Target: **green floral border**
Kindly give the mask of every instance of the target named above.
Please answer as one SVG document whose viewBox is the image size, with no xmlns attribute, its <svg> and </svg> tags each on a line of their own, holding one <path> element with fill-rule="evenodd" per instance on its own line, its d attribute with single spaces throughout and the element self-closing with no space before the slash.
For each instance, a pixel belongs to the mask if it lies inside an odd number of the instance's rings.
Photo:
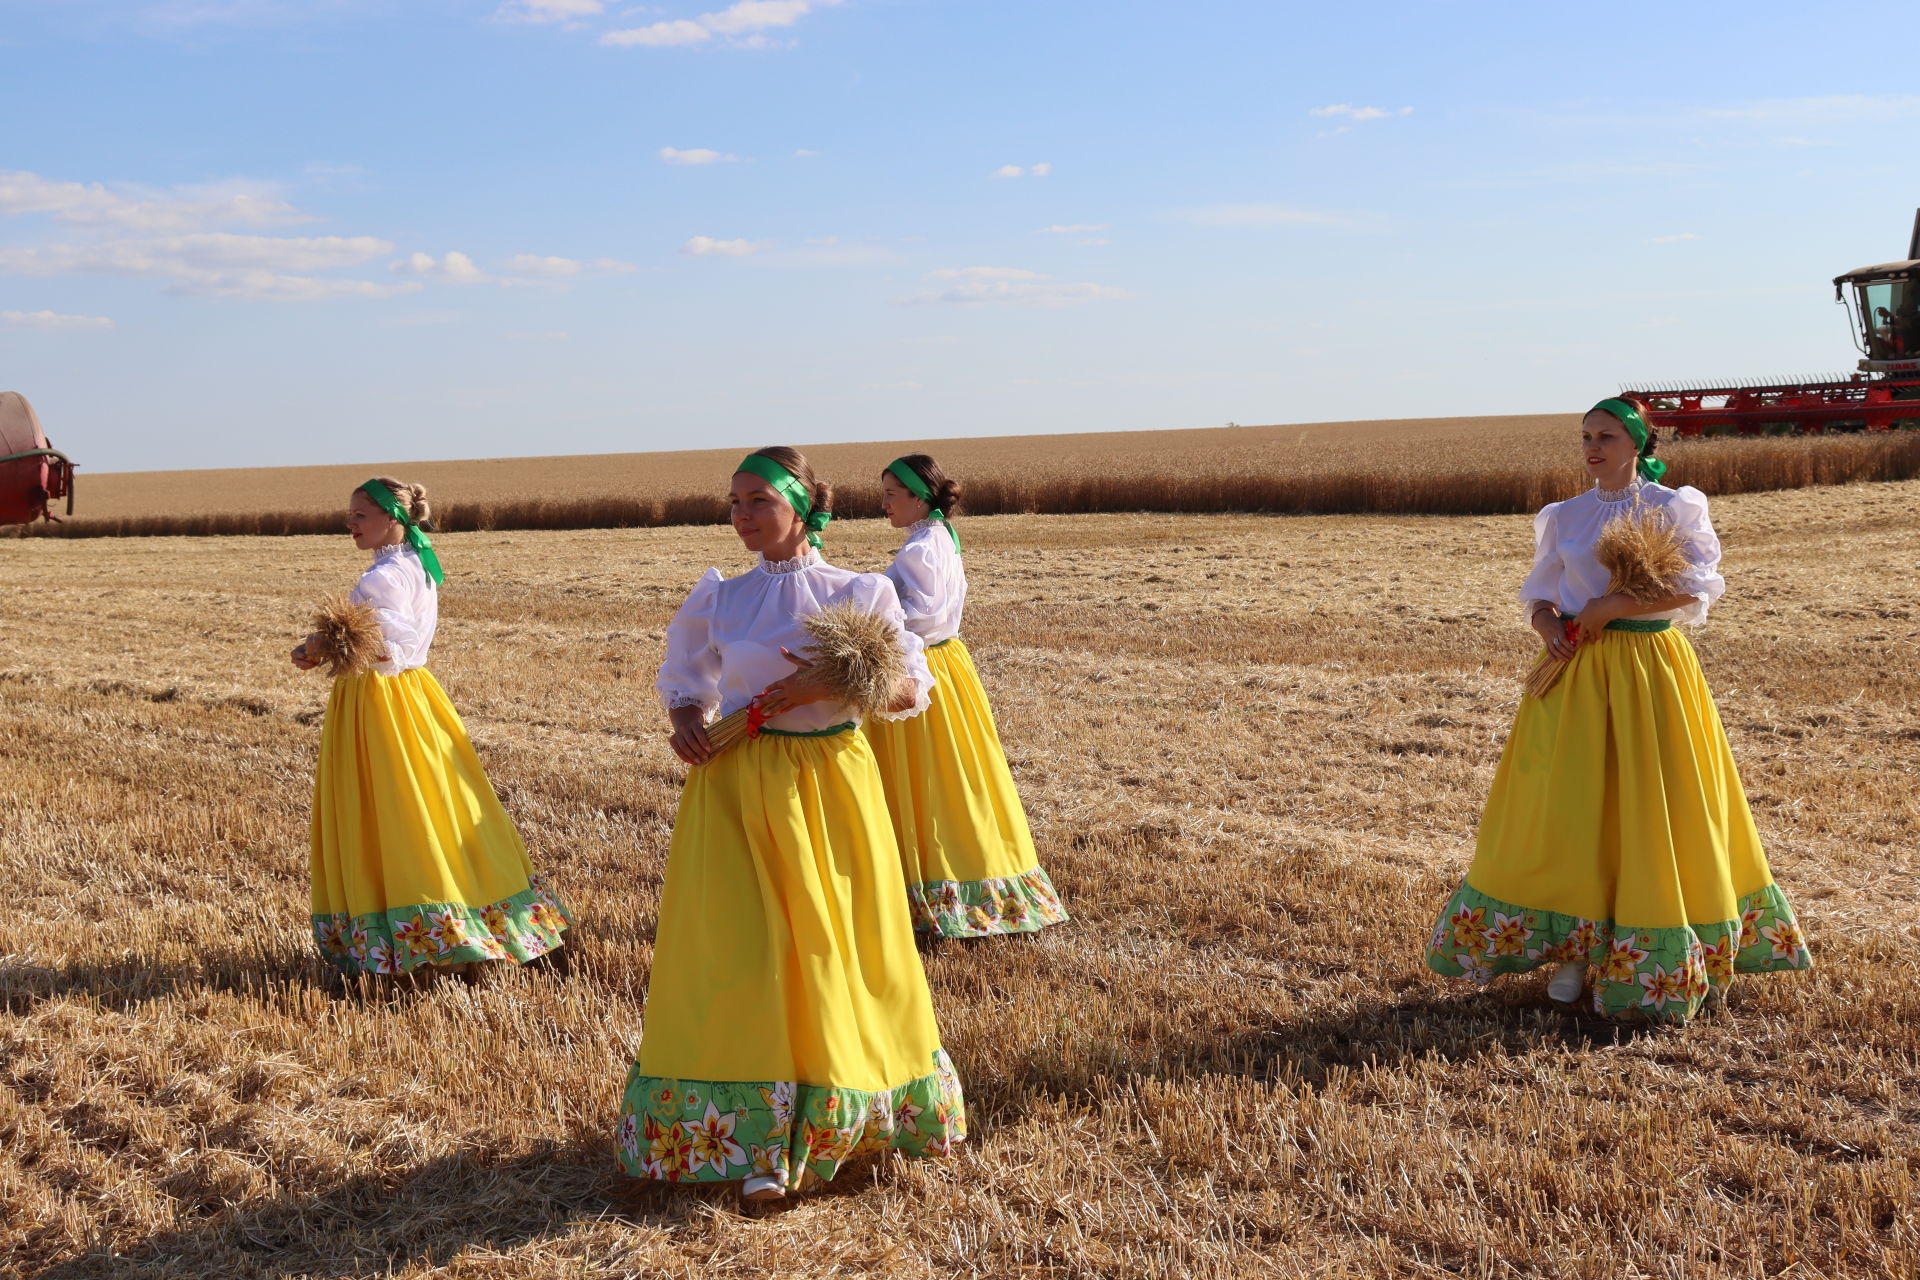
<svg viewBox="0 0 1920 1280">
<path fill-rule="evenodd" d="M 1043 867 L 1036 867 L 1018 876 L 970 881 L 927 881 L 907 885 L 916 931 L 953 938 L 1034 932 L 1047 926 L 1068 921 L 1070 917 Z"/>
<path fill-rule="evenodd" d="M 797 1190 L 807 1173 L 829 1181 L 848 1160 L 890 1148 L 915 1157 L 948 1155 L 967 1132 L 960 1082 L 944 1049 L 934 1051 L 933 1072 L 891 1089 L 874 1092 L 782 1082 L 694 1081 L 643 1075 L 636 1064 L 628 1076 L 615 1146 L 622 1167 L 632 1176 L 679 1182 L 718 1182 L 770 1175 L 781 1177 L 788 1188 Z"/>
<path fill-rule="evenodd" d="M 1601 1015 L 1639 1014 L 1661 1021 L 1684 1021 L 1694 1015 L 1711 990 L 1727 987 L 1735 974 L 1810 969 L 1812 957 L 1790 906 L 1775 883 L 1740 898 L 1736 920 L 1657 929 L 1623 929 L 1613 923 L 1506 904 L 1463 884 L 1442 911 L 1427 950 L 1428 967 L 1447 976 L 1463 976 L 1483 985 L 1499 974 L 1523 972 L 1548 964 L 1584 960 L 1595 968 L 1591 1006 Z"/>
<path fill-rule="evenodd" d="M 459 903 L 418 904 L 361 915 L 312 915 L 313 936 L 323 954 L 347 975 L 404 973 L 422 966 L 504 959 L 524 963 L 563 945 L 562 932 L 573 922 L 569 911 L 540 875 L 530 876 L 527 889 L 480 909 Z"/>
</svg>

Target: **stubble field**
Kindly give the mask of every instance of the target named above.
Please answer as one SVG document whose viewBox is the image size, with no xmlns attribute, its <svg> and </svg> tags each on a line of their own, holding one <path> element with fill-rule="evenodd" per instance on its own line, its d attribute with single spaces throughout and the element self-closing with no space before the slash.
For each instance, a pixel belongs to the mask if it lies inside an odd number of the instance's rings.
<svg viewBox="0 0 1920 1280">
<path fill-rule="evenodd" d="M 641 1012 L 657 893 L 680 776 L 650 689 L 666 619 L 706 565 L 745 566 L 724 528 L 447 535 L 443 630 L 433 659 L 534 855 L 577 910 L 572 978 L 512 972 L 382 996 L 349 992 L 312 953 L 306 930 L 306 816 L 325 684 L 285 662 L 311 603 L 362 564 L 344 537 L 18 541 L 0 547 L 0 854 L 9 908 L 0 979 L 0 1268 L 49 1277 L 1103 1276 L 1882 1277 L 1920 1274 L 1920 590 L 1912 571 L 1919 482 L 1734 496 L 1715 503 L 1732 588 L 1698 642 L 1775 867 L 1812 938 L 1815 972 L 1739 981 L 1727 1006 L 1684 1030 L 1631 1031 L 1542 1007 L 1538 976 L 1477 993 L 1427 974 L 1420 957 L 1434 912 L 1461 872 L 1530 651 L 1513 596 L 1531 548 L 1526 518 L 997 517 L 966 522 L 973 595 L 967 624 L 1047 865 L 1076 918 L 1035 938 L 938 945 L 926 960 L 946 1042 L 966 1085 L 974 1134 L 952 1161 L 876 1164 L 786 1208 L 746 1218 L 726 1190 L 638 1189 L 617 1174 L 608 1143 Z M 834 525 L 828 549 L 841 564 L 883 566 L 897 535 L 865 520 Z"/>
</svg>

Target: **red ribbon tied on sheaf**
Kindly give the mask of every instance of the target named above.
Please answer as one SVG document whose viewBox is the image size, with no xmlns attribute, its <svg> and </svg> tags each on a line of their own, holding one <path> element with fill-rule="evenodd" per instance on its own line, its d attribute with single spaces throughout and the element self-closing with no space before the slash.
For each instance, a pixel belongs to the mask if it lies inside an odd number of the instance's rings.
<svg viewBox="0 0 1920 1280">
<path fill-rule="evenodd" d="M 1579 625 L 1576 621 L 1568 624 L 1566 628 L 1566 636 L 1569 643 L 1577 647 L 1579 643 L 1580 629 Z"/>
<path fill-rule="evenodd" d="M 764 725 L 772 717 L 762 710 L 761 700 L 765 695 L 764 691 L 751 699 L 747 708 L 747 727 L 746 734 L 749 740 L 757 739 Z"/>
</svg>

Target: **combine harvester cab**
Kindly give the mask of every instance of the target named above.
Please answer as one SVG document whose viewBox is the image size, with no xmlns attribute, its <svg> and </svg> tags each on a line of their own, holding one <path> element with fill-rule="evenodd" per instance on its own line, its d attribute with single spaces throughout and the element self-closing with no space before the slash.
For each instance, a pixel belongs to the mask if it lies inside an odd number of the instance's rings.
<svg viewBox="0 0 1920 1280">
<path fill-rule="evenodd" d="M 50 504 L 64 497 L 67 514 L 72 515 L 74 464 L 64 455 L 52 448 L 29 402 L 16 392 L 0 392 L 0 526 L 29 524 L 38 519 L 58 520 L 50 511 Z"/>
<path fill-rule="evenodd" d="M 1863 354 L 1855 372 L 1786 380 L 1627 384 L 1621 388 L 1621 397 L 1637 404 L 1652 425 L 1677 436 L 1791 434 L 1920 428 L 1920 210 L 1916 212 L 1908 259 L 1860 268 L 1834 278 L 1835 302 L 1847 305 L 1853 323 L 1855 344 Z"/>
</svg>

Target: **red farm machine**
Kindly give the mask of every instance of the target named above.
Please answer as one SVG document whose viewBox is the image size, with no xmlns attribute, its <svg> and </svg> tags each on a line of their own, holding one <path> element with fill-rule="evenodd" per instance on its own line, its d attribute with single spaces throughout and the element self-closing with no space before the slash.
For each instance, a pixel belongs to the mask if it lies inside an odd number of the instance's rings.
<svg viewBox="0 0 1920 1280">
<path fill-rule="evenodd" d="M 1836 302 L 1847 304 L 1861 358 L 1854 373 L 1780 381 L 1628 384 L 1621 388 L 1621 398 L 1637 403 L 1651 424 L 1677 436 L 1793 434 L 1920 428 L 1920 210 L 1916 214 L 1908 259 L 1855 269 L 1833 279 Z"/>
<path fill-rule="evenodd" d="M 69 516 L 73 508 L 73 463 L 63 454 L 52 448 L 30 403 L 17 392 L 0 392 L 0 526 L 29 524 L 38 519 L 56 520 L 50 509 L 52 502 L 64 498 Z"/>
</svg>

